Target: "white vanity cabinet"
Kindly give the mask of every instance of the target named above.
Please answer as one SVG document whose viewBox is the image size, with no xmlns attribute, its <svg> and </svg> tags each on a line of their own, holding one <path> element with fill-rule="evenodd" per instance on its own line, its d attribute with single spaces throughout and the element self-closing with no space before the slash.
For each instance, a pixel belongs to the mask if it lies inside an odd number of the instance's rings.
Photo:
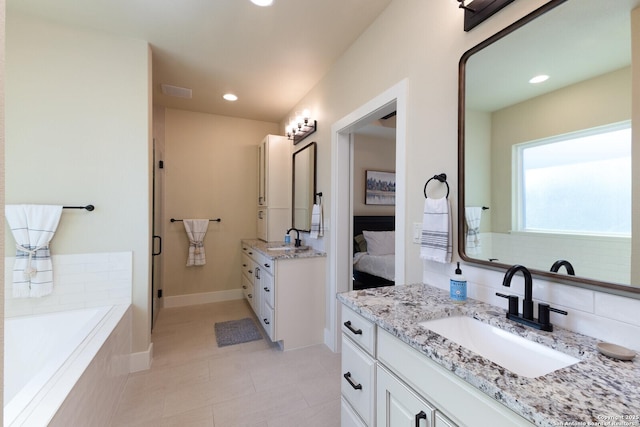
<svg viewBox="0 0 640 427">
<path fill-rule="evenodd" d="M 293 258 L 283 257 L 270 257 L 243 242 L 242 249 L 243 255 L 248 255 L 254 266 L 253 298 L 254 304 L 251 305 L 260 323 L 271 340 L 278 343 L 285 350 L 323 343 L 324 339 L 325 307 L 325 281 L 326 271 L 324 255 Z M 243 268 L 243 284 L 245 277 Z"/>
<path fill-rule="evenodd" d="M 342 304 L 341 308 L 342 336 L 342 365 L 341 392 L 343 404 L 342 417 L 345 421 L 352 420 L 346 425 L 354 425 L 375 426 L 375 406 L 376 362 L 375 357 L 376 325 L 348 308 Z"/>
<path fill-rule="evenodd" d="M 267 135 L 261 142 L 259 146 L 258 165 L 257 228 L 258 238 L 265 241 L 281 240 L 291 224 L 291 183 L 292 143 L 286 137 L 275 135 Z"/>
<path fill-rule="evenodd" d="M 434 427 L 485 426 L 499 427 L 534 426 L 530 422 L 503 405 L 478 390 L 407 344 L 342 304 L 342 415 L 343 425 L 363 425 L 371 427 Z"/>
</svg>

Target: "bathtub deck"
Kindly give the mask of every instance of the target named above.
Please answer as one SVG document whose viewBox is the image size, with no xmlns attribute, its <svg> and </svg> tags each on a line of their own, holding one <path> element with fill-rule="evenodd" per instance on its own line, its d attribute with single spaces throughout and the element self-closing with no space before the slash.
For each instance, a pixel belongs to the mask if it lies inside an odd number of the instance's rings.
<svg viewBox="0 0 640 427">
<path fill-rule="evenodd" d="M 307 425 L 328 427 L 340 425 L 340 354 L 333 354 L 324 344 L 283 353 L 265 340 L 220 348 L 216 344 L 213 323 L 253 316 L 250 307 L 242 300 L 195 306 L 165 309 L 160 312 L 158 321 L 153 333 L 154 357 L 152 368 L 146 371 L 130 374 L 113 421 L 112 426 L 154 425 L 253 426 Z"/>
</svg>

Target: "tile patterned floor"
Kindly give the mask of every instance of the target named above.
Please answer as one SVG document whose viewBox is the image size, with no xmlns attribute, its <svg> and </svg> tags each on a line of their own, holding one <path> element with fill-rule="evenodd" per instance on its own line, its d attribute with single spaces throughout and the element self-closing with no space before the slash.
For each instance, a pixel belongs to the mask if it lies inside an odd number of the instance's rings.
<svg viewBox="0 0 640 427">
<path fill-rule="evenodd" d="M 340 354 L 332 353 L 325 345 L 320 345 L 283 352 L 266 339 L 227 347 L 217 348 L 213 323 L 254 316 L 245 300 L 233 301 L 161 310 L 152 338 L 154 345 L 154 359 L 151 370 L 130 374 L 112 423 L 113 427 L 127 426 L 234 427 L 331 427 L 340 425 Z"/>
</svg>

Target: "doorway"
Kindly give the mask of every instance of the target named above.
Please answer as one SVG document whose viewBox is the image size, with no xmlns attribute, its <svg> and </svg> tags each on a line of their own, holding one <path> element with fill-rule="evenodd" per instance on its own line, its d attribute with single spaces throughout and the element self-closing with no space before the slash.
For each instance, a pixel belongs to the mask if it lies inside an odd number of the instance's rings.
<svg viewBox="0 0 640 427">
<path fill-rule="evenodd" d="M 353 131 L 374 120 L 396 111 L 396 169 L 395 248 L 395 272 L 396 284 L 404 284 L 405 272 L 405 252 L 406 216 L 405 212 L 406 188 L 406 135 L 407 101 L 406 97 L 407 83 L 406 78 L 332 125 L 332 155 L 331 186 L 332 190 L 329 271 L 329 282 L 326 305 L 328 309 L 325 336 L 325 342 L 333 351 L 340 351 L 340 312 L 335 294 L 349 290 L 351 285 L 353 242 L 351 224 L 353 213 L 352 199 L 353 187 Z M 349 182 L 350 186 L 344 186 L 344 182 Z"/>
</svg>

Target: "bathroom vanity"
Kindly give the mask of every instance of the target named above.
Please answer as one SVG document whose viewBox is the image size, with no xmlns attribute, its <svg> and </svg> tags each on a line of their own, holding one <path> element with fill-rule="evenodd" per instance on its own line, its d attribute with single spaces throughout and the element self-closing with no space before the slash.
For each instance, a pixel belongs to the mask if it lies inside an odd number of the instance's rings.
<svg viewBox="0 0 640 427">
<path fill-rule="evenodd" d="M 398 425 L 435 426 L 532 426 L 583 425 L 640 425 L 640 362 L 614 360 L 598 353 L 595 339 L 556 327 L 552 333 L 532 329 L 506 319 L 504 309 L 471 299 L 464 304 L 452 304 L 446 291 L 427 285 L 417 284 L 355 291 L 339 294 L 338 299 L 342 304 L 342 426 L 394 426 Z M 420 324 L 431 319 L 467 317 L 482 324 L 525 339 L 577 359 L 577 363 L 543 374 L 519 375 Z M 517 351 L 515 356 L 535 364 L 538 358 L 534 351 Z"/>
<path fill-rule="evenodd" d="M 264 242 L 260 240 L 243 240 L 241 244 L 242 288 L 243 294 L 255 313 L 266 333 L 271 340 L 278 343 L 283 350 L 287 350 L 322 343 L 324 342 L 326 254 L 307 247 L 300 249 L 290 246 L 286 246 L 281 242 Z"/>
</svg>

